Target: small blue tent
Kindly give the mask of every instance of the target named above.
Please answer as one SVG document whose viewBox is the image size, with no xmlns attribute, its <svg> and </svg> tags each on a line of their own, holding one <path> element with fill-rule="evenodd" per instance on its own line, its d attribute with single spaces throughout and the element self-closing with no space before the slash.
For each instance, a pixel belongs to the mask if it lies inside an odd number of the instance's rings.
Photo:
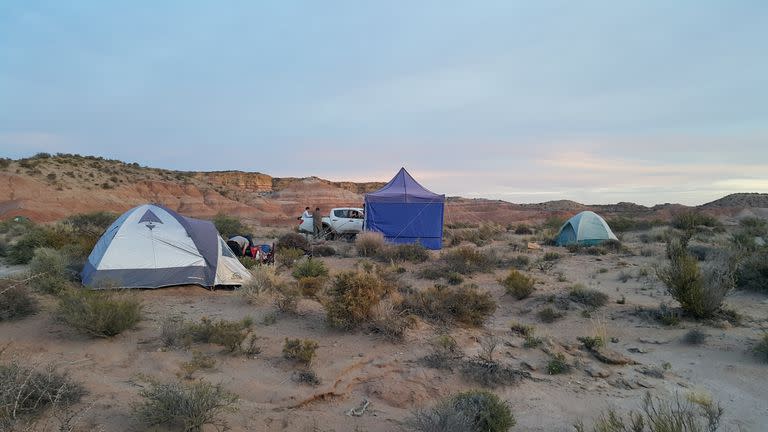
<svg viewBox="0 0 768 432">
<path fill-rule="evenodd" d="M 563 246 L 572 244 L 587 245 L 596 245 L 608 240 L 617 240 L 617 238 L 603 218 L 591 211 L 583 211 L 569 219 L 561 228 L 556 240 L 557 246 Z"/>
<path fill-rule="evenodd" d="M 365 230 L 382 233 L 387 241 L 395 243 L 413 243 L 418 242 L 429 249 L 440 249 L 442 245 L 443 219 L 445 196 L 436 194 L 422 186 L 402 167 L 395 177 L 383 187 L 377 191 L 365 195 Z"/>
</svg>

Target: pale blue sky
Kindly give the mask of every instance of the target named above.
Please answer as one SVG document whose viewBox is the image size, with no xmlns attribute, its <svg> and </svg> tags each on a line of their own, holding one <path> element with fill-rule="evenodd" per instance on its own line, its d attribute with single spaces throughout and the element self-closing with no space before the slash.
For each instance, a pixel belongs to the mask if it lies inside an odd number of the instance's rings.
<svg viewBox="0 0 768 432">
<path fill-rule="evenodd" d="M 153 166 L 187 170 L 248 170 L 279 176 L 316 176 L 341 180 L 387 180 L 404 165 L 429 188 L 441 193 L 529 202 L 563 198 L 592 203 L 624 201 L 701 203 L 738 190 L 768 192 L 768 1 L 464 1 L 281 1 L 267 2 L 159 1 L 0 1 L 0 155 L 17 158 L 41 151 L 92 154 Z"/>
</svg>

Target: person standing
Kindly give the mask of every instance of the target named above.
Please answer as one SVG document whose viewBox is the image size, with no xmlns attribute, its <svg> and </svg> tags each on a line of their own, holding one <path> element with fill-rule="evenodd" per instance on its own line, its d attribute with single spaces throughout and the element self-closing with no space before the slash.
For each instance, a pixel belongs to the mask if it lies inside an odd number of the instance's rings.
<svg viewBox="0 0 768 432">
<path fill-rule="evenodd" d="M 322 216 L 320 212 L 320 208 L 316 206 L 316 208 L 312 215 L 313 221 L 313 231 L 315 238 L 319 238 L 322 231 Z"/>
</svg>

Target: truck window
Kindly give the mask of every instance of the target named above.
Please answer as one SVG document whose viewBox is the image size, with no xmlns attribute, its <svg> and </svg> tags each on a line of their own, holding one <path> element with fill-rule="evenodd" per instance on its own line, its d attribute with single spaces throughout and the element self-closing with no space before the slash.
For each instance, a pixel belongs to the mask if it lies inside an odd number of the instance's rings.
<svg viewBox="0 0 768 432">
<path fill-rule="evenodd" d="M 334 216 L 337 217 L 342 218 L 346 218 L 347 216 L 347 211 L 342 209 L 338 209 L 334 211 Z"/>
</svg>

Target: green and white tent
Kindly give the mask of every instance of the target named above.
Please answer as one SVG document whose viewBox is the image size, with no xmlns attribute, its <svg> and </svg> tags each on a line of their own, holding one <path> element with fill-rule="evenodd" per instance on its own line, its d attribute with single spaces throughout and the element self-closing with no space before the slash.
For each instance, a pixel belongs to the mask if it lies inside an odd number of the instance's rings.
<svg viewBox="0 0 768 432">
<path fill-rule="evenodd" d="M 584 211 L 572 217 L 562 226 L 556 239 L 556 245 L 561 246 L 574 244 L 585 245 L 594 245 L 599 244 L 607 240 L 617 240 L 617 238 L 603 218 L 592 211 Z"/>
</svg>

